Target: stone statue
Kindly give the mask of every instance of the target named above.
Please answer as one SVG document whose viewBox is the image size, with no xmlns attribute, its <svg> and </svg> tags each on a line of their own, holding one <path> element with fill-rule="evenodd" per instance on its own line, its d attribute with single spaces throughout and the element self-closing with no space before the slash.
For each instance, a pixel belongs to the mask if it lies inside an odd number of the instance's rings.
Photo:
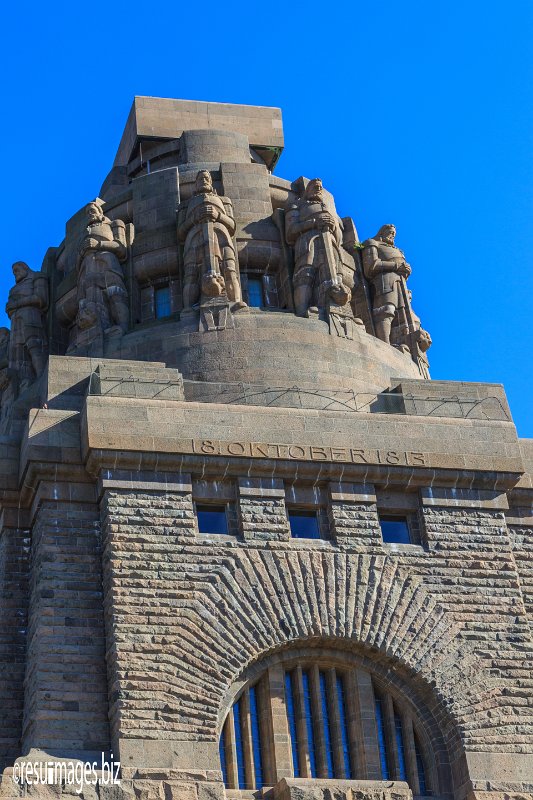
<svg viewBox="0 0 533 800">
<path fill-rule="evenodd" d="M 374 238 L 369 239 L 364 243 L 363 256 L 363 267 L 365 276 L 373 287 L 373 316 L 376 334 L 382 341 L 390 343 L 391 328 L 395 315 L 405 317 L 406 293 L 405 281 L 411 272 L 411 267 L 406 262 L 403 252 L 394 245 L 396 230 L 395 225 L 386 224 L 382 226 Z"/>
<path fill-rule="evenodd" d="M 21 390 L 27 388 L 31 382 L 42 374 L 46 363 L 48 352 L 44 323 L 44 315 L 48 308 L 48 280 L 45 274 L 32 271 L 26 263 L 20 261 L 13 264 L 12 270 L 15 278 L 15 284 L 10 290 L 6 307 L 6 311 L 11 321 L 11 330 L 9 338 L 9 368 L 18 372 Z"/>
<path fill-rule="evenodd" d="M 110 317 L 106 310 L 82 298 L 78 305 L 78 311 L 75 322 L 75 334 L 67 350 L 67 355 L 73 355 L 89 357 L 103 356 L 104 350 L 104 332 L 110 330 L 111 326 Z M 119 329 L 115 327 L 115 331 L 120 335 Z"/>
<path fill-rule="evenodd" d="M 322 183 L 320 179 L 316 178 L 309 181 L 301 198 L 286 210 L 286 241 L 295 247 L 295 263 L 293 277 L 295 311 L 298 316 L 308 317 L 311 306 L 320 306 L 327 311 L 330 303 L 342 308 L 349 303 L 351 295 L 350 289 L 344 284 L 342 274 L 342 259 L 340 249 L 342 245 L 342 232 L 338 218 L 329 212 L 324 201 Z"/>
<path fill-rule="evenodd" d="M 17 391 L 17 372 L 9 367 L 9 350 L 10 330 L 4 327 L 0 327 L 0 434 L 7 433 L 6 428 L 10 409 L 12 404 L 16 397 Z"/>
<path fill-rule="evenodd" d="M 91 306 L 102 319 L 109 320 L 110 327 L 115 326 L 124 334 L 129 326 L 128 294 L 125 285 L 122 264 L 127 259 L 127 246 L 125 230 L 125 223 L 121 220 L 112 221 L 105 216 L 99 204 L 95 200 L 86 206 L 88 225 L 79 245 L 77 266 L 78 274 L 77 297 L 78 305 L 83 301 Z"/>
<path fill-rule="evenodd" d="M 210 171 L 202 170 L 197 173 L 194 195 L 190 199 L 184 211 L 184 219 L 179 223 L 178 230 L 179 237 L 184 243 L 184 273 L 183 296 L 184 310 L 190 309 L 197 302 L 226 295 L 233 312 L 248 307 L 243 301 L 235 246 L 232 238 L 236 228 L 232 204 L 229 198 L 220 196 L 215 192 Z"/>
<path fill-rule="evenodd" d="M 405 319 L 397 321 L 397 324 L 393 324 L 390 343 L 407 353 L 410 353 L 413 359 L 418 366 L 421 376 L 426 379 L 430 379 L 429 368 L 429 362 L 426 353 L 433 343 L 429 332 L 422 328 L 420 319 L 414 311 L 412 307 L 412 292 L 407 288 L 407 302 L 405 308 Z"/>
<path fill-rule="evenodd" d="M 0 392 L 3 393 L 9 384 L 9 344 L 10 332 L 8 328 L 4 327 L 0 327 Z"/>
</svg>

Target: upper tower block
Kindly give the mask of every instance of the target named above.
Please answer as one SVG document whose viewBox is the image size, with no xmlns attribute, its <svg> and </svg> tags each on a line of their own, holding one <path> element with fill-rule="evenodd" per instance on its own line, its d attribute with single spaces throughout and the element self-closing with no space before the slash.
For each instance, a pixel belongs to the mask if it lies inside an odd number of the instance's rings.
<svg viewBox="0 0 533 800">
<path fill-rule="evenodd" d="M 269 170 L 273 171 L 284 145 L 281 109 L 269 107 L 219 103 L 136 96 L 133 102 L 112 168 L 138 169 L 149 161 L 153 167 L 163 160 L 169 162 L 172 153 L 179 154 L 179 140 L 185 131 L 212 131 L 232 133 L 247 137 L 253 160 L 263 161 Z M 232 160 L 231 149 L 222 160 Z"/>
</svg>

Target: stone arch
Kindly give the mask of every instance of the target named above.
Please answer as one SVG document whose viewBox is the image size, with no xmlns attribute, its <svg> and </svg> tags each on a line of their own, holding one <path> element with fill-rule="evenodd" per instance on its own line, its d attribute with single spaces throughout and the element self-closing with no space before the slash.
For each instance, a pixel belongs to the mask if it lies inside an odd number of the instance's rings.
<svg viewBox="0 0 533 800">
<path fill-rule="evenodd" d="M 257 685 L 265 679 L 270 669 L 280 667 L 282 671 L 294 669 L 298 665 L 316 666 L 322 669 L 333 666 L 344 671 L 361 670 L 371 677 L 371 683 L 380 693 L 385 692 L 393 697 L 395 704 L 398 699 L 416 722 L 416 735 L 421 741 L 425 755 L 431 759 L 430 770 L 432 774 L 433 794 L 444 796 L 453 794 L 453 785 L 458 785 L 466 765 L 462 751 L 460 736 L 454 723 L 449 714 L 442 714 L 434 689 L 392 657 L 382 655 L 378 651 L 344 639 L 311 637 L 305 640 L 294 640 L 265 654 L 251 663 L 229 689 L 219 710 L 218 721 L 219 737 L 237 699 L 242 696 L 249 686 Z"/>
<path fill-rule="evenodd" d="M 230 689 L 250 665 L 272 652 L 296 641 L 319 639 L 337 642 L 338 646 L 363 648 L 402 669 L 404 673 L 432 690 L 435 700 L 435 713 L 453 721 L 453 727 L 462 740 L 472 716 L 470 709 L 483 692 L 490 692 L 494 681 L 484 674 L 474 651 L 461 636 L 461 626 L 428 590 L 419 578 L 400 567 L 393 556 L 340 553 L 324 549 L 306 550 L 238 550 L 208 560 L 204 581 L 198 583 L 194 632 L 196 645 L 194 659 L 182 653 L 190 663 L 189 669 L 198 672 L 198 658 L 216 663 L 217 679 L 203 700 L 209 709 L 209 727 L 215 737 L 220 712 Z"/>
</svg>

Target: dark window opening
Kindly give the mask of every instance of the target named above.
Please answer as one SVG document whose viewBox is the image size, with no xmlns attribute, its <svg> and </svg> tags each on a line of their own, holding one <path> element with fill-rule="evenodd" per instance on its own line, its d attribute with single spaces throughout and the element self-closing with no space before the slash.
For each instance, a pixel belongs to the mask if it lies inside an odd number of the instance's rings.
<svg viewBox="0 0 533 800">
<path fill-rule="evenodd" d="M 219 742 L 221 765 L 225 786 L 237 789 L 261 789 L 264 784 L 264 757 L 263 750 L 264 746 L 261 728 L 265 719 L 265 715 L 260 702 L 260 694 L 259 687 L 255 685 L 246 690 L 232 706 L 232 712 L 228 716 L 223 727 Z"/>
<path fill-rule="evenodd" d="M 304 510 L 288 509 L 288 516 L 292 538 L 317 539 L 321 538 L 317 512 L 313 510 L 308 511 Z"/>
<path fill-rule="evenodd" d="M 294 685 L 295 683 L 295 674 L 290 672 L 285 672 L 285 700 L 289 729 L 293 767 L 293 775 L 297 778 L 301 777 L 299 751 L 300 743 L 296 718 L 295 701 L 295 697 L 297 690 Z"/>
<path fill-rule="evenodd" d="M 234 727 L 235 737 L 235 747 L 237 759 L 237 765 L 238 785 L 239 789 L 246 789 L 246 776 L 245 765 L 244 746 L 242 732 L 242 715 L 241 702 L 239 699 L 233 706 Z"/>
<path fill-rule="evenodd" d="M 315 736 L 315 714 L 313 714 L 312 706 L 310 680 L 309 672 L 305 670 L 302 674 L 303 704 L 307 737 L 307 744 L 311 777 L 316 778 L 317 775 Z"/>
<path fill-rule="evenodd" d="M 420 794 L 426 796 L 432 794 L 426 780 L 426 774 L 424 760 L 418 738 L 415 732 L 414 736 L 415 752 L 416 763 Z"/>
<path fill-rule="evenodd" d="M 335 779 L 360 779 L 362 767 L 359 757 L 360 748 L 370 747 L 378 758 L 378 772 L 382 780 L 400 780 L 412 783 L 411 790 L 419 796 L 438 794 L 437 787 L 429 785 L 428 765 L 434 762 L 430 750 L 422 749 L 419 734 L 409 712 L 403 712 L 389 693 L 368 681 L 370 675 L 334 667 L 326 662 L 319 665 L 304 661 L 286 668 L 279 684 L 277 672 L 246 687 L 235 700 L 222 728 L 220 743 L 220 762 L 226 788 L 252 790 L 270 786 L 277 769 L 272 760 L 274 744 L 271 737 L 274 732 L 269 721 L 273 713 L 280 714 L 280 699 L 286 712 L 288 738 L 284 738 L 280 754 L 284 769 L 289 766 L 289 777 Z M 364 720 L 357 697 L 364 699 Z"/>
<path fill-rule="evenodd" d="M 405 751 L 404 742 L 402 721 L 399 715 L 395 713 L 394 716 L 394 724 L 396 741 L 396 745 L 398 756 L 398 763 L 400 780 L 405 781 L 407 780 L 406 766 L 405 761 Z"/>
<path fill-rule="evenodd" d="M 196 504 L 196 510 L 199 532 L 205 534 L 228 534 L 227 510 L 225 505 L 204 505 Z"/>
<path fill-rule="evenodd" d="M 390 776 L 386 743 L 385 733 L 384 716 L 381 698 L 375 695 L 375 716 L 377 729 L 381 774 L 382 780 L 389 780 Z"/>
<path fill-rule="evenodd" d="M 171 303 L 170 286 L 165 286 L 156 289 L 154 298 L 155 302 L 155 317 L 158 319 L 170 316 L 171 314 Z"/>
<path fill-rule="evenodd" d="M 352 779 L 352 772 L 350 758 L 349 736 L 348 734 L 346 702 L 344 683 L 344 678 L 337 674 L 336 679 L 337 696 L 339 720 L 344 768 L 345 773 L 344 777 L 347 779 Z"/>
<path fill-rule="evenodd" d="M 379 520 L 380 524 L 383 542 L 389 543 L 408 544 L 412 542 L 408 523 L 406 517 L 394 516 L 380 516 Z"/>
<path fill-rule="evenodd" d="M 247 285 L 248 303 L 249 306 L 259 308 L 264 306 L 264 302 L 263 287 L 261 278 L 256 278 L 248 277 Z"/>
<path fill-rule="evenodd" d="M 325 672 L 319 671 L 319 678 L 320 695 L 323 725 L 323 734 L 326 758 L 327 777 L 331 778 L 335 777 L 333 754 L 333 736 L 332 721 L 329 712 L 328 693 L 327 681 Z"/>
</svg>

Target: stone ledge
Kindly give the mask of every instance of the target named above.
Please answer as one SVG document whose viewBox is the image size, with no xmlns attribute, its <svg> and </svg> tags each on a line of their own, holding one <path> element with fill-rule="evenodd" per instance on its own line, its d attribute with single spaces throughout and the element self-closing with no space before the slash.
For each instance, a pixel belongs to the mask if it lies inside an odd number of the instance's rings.
<svg viewBox="0 0 533 800">
<path fill-rule="evenodd" d="M 272 794 L 274 800 L 411 800 L 412 793 L 406 782 L 401 781 L 345 780 L 327 779 L 290 779 L 284 778 L 273 787 Z"/>
</svg>

